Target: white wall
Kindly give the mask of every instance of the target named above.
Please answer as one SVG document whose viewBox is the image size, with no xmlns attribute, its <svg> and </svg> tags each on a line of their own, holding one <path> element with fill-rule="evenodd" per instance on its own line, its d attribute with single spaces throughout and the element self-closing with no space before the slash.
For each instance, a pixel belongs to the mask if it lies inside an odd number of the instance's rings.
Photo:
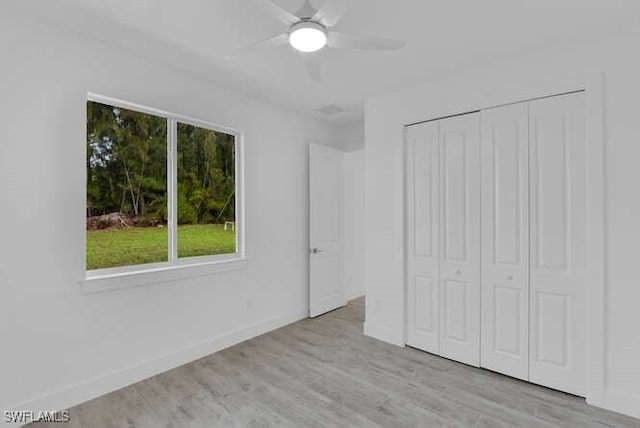
<svg viewBox="0 0 640 428">
<path fill-rule="evenodd" d="M 344 150 L 351 151 L 365 148 L 364 147 L 365 138 L 364 135 L 364 120 L 341 126 L 337 128 L 336 133 L 337 139 L 335 140 L 340 142 L 340 147 Z"/>
<path fill-rule="evenodd" d="M 640 125 L 638 104 L 640 99 L 640 57 L 638 53 L 640 35 L 637 31 L 622 34 L 600 42 L 552 49 L 490 65 L 394 94 L 369 100 L 365 107 L 365 176 L 366 198 L 365 277 L 367 301 L 365 330 L 367 334 L 400 345 L 404 345 L 404 249 L 403 150 L 403 132 L 402 125 L 486 107 L 485 102 L 495 94 L 588 73 L 604 72 L 604 103 L 606 142 L 606 327 L 605 386 L 599 405 L 640 417 L 640 320 L 640 272 L 638 268 L 638 244 L 640 240 L 640 197 L 637 189 L 640 178 Z"/>
<path fill-rule="evenodd" d="M 206 354 L 253 335 L 308 315 L 308 141 L 330 142 L 332 130 L 318 122 L 247 97 L 235 95 L 218 86 L 116 49 L 3 10 L 0 20 L 2 70 L 0 84 L 0 223 L 2 230 L 0 248 L 0 410 L 13 407 L 40 409 L 63 408 Z M 85 100 L 90 91 L 239 129 L 245 132 L 246 253 L 249 260 L 245 270 L 88 295 L 82 294 L 78 281 L 84 279 L 85 151 Z"/>
<path fill-rule="evenodd" d="M 348 300 L 364 295 L 364 149 L 345 152 L 344 158 L 344 225 L 345 229 L 344 238 L 344 267 L 345 293 Z"/>
</svg>

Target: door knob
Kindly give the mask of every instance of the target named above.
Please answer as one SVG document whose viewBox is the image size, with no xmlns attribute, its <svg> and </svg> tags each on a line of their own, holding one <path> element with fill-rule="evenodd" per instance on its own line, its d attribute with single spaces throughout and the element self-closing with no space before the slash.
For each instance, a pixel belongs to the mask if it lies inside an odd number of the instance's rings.
<svg viewBox="0 0 640 428">
<path fill-rule="evenodd" d="M 317 254 L 323 252 L 323 250 L 316 248 L 314 248 L 309 250 L 310 252 L 310 254 Z"/>
</svg>

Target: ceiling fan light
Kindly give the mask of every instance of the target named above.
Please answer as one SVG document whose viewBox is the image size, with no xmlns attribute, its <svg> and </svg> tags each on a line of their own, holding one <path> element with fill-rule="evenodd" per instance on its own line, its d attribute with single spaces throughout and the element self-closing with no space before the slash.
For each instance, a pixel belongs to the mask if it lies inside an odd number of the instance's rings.
<svg viewBox="0 0 640 428">
<path fill-rule="evenodd" d="M 327 43 L 327 33 L 325 27 L 318 23 L 311 21 L 302 21 L 292 26 L 289 33 L 289 44 L 295 49 L 302 52 L 314 52 L 323 48 Z"/>
</svg>

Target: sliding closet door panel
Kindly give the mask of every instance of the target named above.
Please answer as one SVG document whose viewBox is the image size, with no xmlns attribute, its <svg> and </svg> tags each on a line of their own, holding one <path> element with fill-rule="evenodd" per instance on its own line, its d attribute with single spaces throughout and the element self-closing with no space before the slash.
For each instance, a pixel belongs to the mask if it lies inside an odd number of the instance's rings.
<svg viewBox="0 0 640 428">
<path fill-rule="evenodd" d="M 408 325 L 407 344 L 423 350 L 437 354 L 439 350 L 438 341 L 438 256 L 439 252 L 438 229 L 438 122 L 430 122 L 407 127 L 405 135 L 406 145 L 406 170 L 407 208 L 408 300 Z"/>
<path fill-rule="evenodd" d="M 585 357 L 586 347 L 585 328 L 586 244 L 586 176 L 585 108 L 583 92 L 530 102 L 530 201 L 531 205 L 530 290 L 530 381 L 578 395 L 585 395 L 586 362 Z"/>
<path fill-rule="evenodd" d="M 480 138 L 480 114 L 474 113 L 440 121 L 440 184 L 440 219 L 439 223 L 440 235 L 440 355 L 472 365 L 479 366 L 480 278 Z"/>
<path fill-rule="evenodd" d="M 481 149 L 482 179 L 482 219 L 481 310 L 481 366 L 496 371 L 525 380 L 528 378 L 529 341 L 529 294 L 528 283 L 529 246 L 528 237 L 529 219 L 528 188 L 529 184 L 528 149 L 528 106 L 526 102 L 483 111 L 481 115 L 482 129 Z"/>
</svg>

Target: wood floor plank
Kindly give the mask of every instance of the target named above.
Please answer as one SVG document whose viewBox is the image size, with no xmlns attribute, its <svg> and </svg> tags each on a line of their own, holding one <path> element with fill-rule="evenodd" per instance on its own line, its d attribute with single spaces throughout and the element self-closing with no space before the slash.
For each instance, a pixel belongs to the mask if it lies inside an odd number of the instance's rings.
<svg viewBox="0 0 640 428">
<path fill-rule="evenodd" d="M 357 299 L 342 308 L 319 317 L 300 321 L 70 409 L 71 428 L 144 427 L 198 428 L 203 427 L 458 427 L 494 428 L 509 427 L 603 427 L 640 428 L 640 420 L 589 406 L 584 399 L 455 362 L 420 351 L 386 344 L 363 335 L 364 299 Z M 33 424 L 35 428 L 49 425 Z"/>
<path fill-rule="evenodd" d="M 116 391 L 94 400 L 82 404 L 76 409 L 71 409 L 71 415 L 77 415 L 81 427 L 90 427 L 119 428 L 123 427 L 132 428 L 152 428 L 160 426 L 164 426 L 164 422 L 152 409 L 141 395 L 132 387 L 129 387 Z"/>
</svg>

